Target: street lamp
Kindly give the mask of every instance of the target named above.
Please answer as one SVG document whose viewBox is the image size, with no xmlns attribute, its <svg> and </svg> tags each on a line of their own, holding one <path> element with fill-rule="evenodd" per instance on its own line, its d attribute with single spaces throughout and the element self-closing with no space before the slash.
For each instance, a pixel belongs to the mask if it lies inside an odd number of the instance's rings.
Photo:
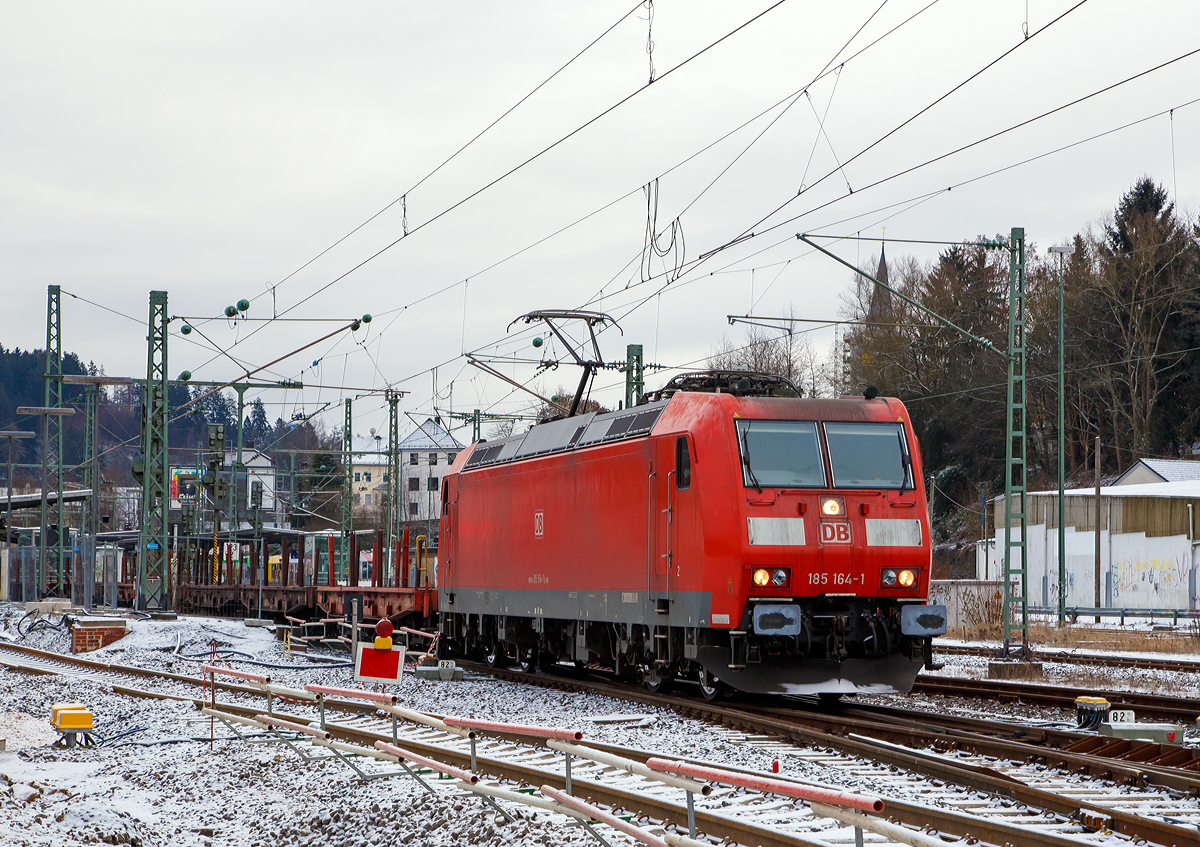
<svg viewBox="0 0 1200 847">
<path fill-rule="evenodd" d="M 41 480 L 40 514 L 41 530 L 39 534 L 39 565 L 40 577 L 37 589 L 39 595 L 44 586 L 45 578 L 49 578 L 46 564 L 47 480 L 48 416 L 71 416 L 75 414 L 74 409 L 65 407 L 27 407 L 23 406 L 16 409 L 16 415 L 31 415 L 43 417 L 42 473 Z M 62 529 L 60 525 L 57 545 L 60 574 L 58 587 L 61 592 L 61 573 Z M 61 468 L 55 471 L 61 474 Z"/>
<path fill-rule="evenodd" d="M 1058 375 L 1058 534 L 1058 567 L 1059 575 L 1058 598 L 1058 621 L 1061 626 L 1065 621 L 1065 593 L 1066 574 L 1065 551 L 1065 505 L 1064 498 L 1065 480 L 1064 431 L 1065 411 L 1064 331 L 1064 257 L 1074 251 L 1071 247 L 1051 247 L 1049 251 L 1059 256 Z"/>
<path fill-rule="evenodd" d="M 6 493 L 7 502 L 5 528 L 6 532 L 5 539 L 6 546 L 9 542 L 9 534 L 11 530 L 11 519 L 12 515 L 11 502 L 13 483 L 13 446 L 12 442 L 14 438 L 18 439 L 35 437 L 36 433 L 31 431 L 11 430 L 0 431 L 0 437 L 8 438 L 8 458 L 7 489 Z M 24 579 L 22 575 L 22 599 L 25 600 L 24 593 Z"/>
</svg>

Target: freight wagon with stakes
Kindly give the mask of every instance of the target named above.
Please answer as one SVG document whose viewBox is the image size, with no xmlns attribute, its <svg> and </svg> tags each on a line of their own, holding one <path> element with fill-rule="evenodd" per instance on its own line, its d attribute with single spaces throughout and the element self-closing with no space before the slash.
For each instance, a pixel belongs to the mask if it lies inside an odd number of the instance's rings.
<svg viewBox="0 0 1200 847">
<path fill-rule="evenodd" d="M 945 632 L 945 607 L 927 604 L 932 545 L 917 441 L 904 405 L 869 388 L 861 397 L 807 400 L 791 382 L 773 375 L 711 371 L 679 375 L 629 409 L 571 416 L 535 425 L 526 433 L 494 441 L 480 441 L 459 455 L 443 484 L 439 601 L 443 638 L 455 652 L 492 663 L 547 668 L 562 662 L 603 667 L 656 691 L 676 681 L 693 681 L 710 700 L 730 689 L 756 693 L 838 696 L 858 692 L 908 692 L 921 666 L 932 664 L 931 638 Z"/>
</svg>

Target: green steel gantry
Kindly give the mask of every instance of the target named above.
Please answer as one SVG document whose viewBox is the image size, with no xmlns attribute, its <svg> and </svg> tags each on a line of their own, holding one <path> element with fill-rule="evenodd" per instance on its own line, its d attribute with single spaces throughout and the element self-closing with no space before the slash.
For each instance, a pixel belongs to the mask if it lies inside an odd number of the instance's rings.
<svg viewBox="0 0 1200 847">
<path fill-rule="evenodd" d="M 147 374 L 142 397 L 143 494 L 141 508 L 136 608 L 143 610 L 168 608 L 169 576 L 168 516 L 169 502 L 167 335 L 169 319 L 167 312 L 167 291 L 151 291 L 150 296 L 147 356 Z"/>
<path fill-rule="evenodd" d="M 624 368 L 625 376 L 625 408 L 631 408 L 636 405 L 644 392 L 644 372 L 643 345 L 630 343 L 627 347 L 627 360 Z"/>
<path fill-rule="evenodd" d="M 1001 657 L 1009 656 L 1013 631 L 1021 633 L 1022 650 L 1028 652 L 1028 572 L 1026 489 L 1027 477 L 1026 454 L 1026 322 L 1025 299 L 1026 293 L 1024 237 L 1024 228 L 1012 228 L 1009 244 L 1010 264 L 1008 343 L 1009 347 L 1006 417 L 1006 460 L 1004 522 L 1003 580 L 1003 642 Z M 1019 538 L 1013 539 L 1013 527 L 1014 518 L 1019 530 Z M 1013 620 L 1019 609 L 1019 623 Z"/>
<path fill-rule="evenodd" d="M 52 508 L 47 503 L 48 497 L 42 496 L 39 572 L 39 597 L 47 590 L 51 572 L 56 576 L 56 596 L 62 596 L 64 587 L 63 560 L 63 536 L 66 531 L 64 516 L 62 465 L 63 458 L 62 419 L 56 415 L 46 415 L 43 422 L 45 429 L 45 467 L 50 470 L 49 479 L 42 479 L 42 488 L 48 494 L 51 489 L 58 494 Z M 48 285 L 44 407 L 62 408 L 62 385 L 61 290 L 59 285 Z M 53 552 L 47 549 L 47 527 L 52 524 L 57 528 Z"/>
</svg>

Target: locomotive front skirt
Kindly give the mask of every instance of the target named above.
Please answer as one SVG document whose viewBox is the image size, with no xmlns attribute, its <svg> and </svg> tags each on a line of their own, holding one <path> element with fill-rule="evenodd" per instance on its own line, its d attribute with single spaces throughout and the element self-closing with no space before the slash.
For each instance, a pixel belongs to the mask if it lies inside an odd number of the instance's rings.
<svg viewBox="0 0 1200 847">
<path fill-rule="evenodd" d="M 676 679 L 695 681 L 708 697 L 730 688 L 757 693 L 820 694 L 907 692 L 923 664 L 931 661 L 931 637 L 945 632 L 945 608 L 926 604 L 932 552 L 919 450 L 905 406 L 891 398 L 826 400 L 677 389 L 666 398 L 617 412 L 580 415 L 533 426 L 527 433 L 465 449 L 444 479 L 439 585 L 443 635 L 456 650 L 498 663 L 599 665 L 655 688 Z"/>
</svg>

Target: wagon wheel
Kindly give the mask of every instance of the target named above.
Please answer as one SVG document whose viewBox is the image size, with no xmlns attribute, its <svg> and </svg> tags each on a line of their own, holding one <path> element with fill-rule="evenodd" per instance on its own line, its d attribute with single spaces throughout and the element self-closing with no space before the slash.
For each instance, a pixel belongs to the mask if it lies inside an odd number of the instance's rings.
<svg viewBox="0 0 1200 847">
<path fill-rule="evenodd" d="M 664 693 L 670 689 L 673 679 L 669 673 L 661 674 L 654 674 L 649 670 L 643 669 L 641 675 L 641 684 L 647 691 L 653 694 L 660 694 Z"/>
<path fill-rule="evenodd" d="M 714 701 L 719 699 L 725 695 L 729 690 L 728 686 L 721 681 L 705 668 L 701 668 L 699 672 L 699 686 L 702 696 L 708 701 Z"/>
<path fill-rule="evenodd" d="M 506 666 L 507 662 L 506 654 L 503 643 L 496 639 L 491 639 L 485 649 L 484 656 L 484 660 L 488 667 L 493 668 L 502 668 Z"/>
</svg>

